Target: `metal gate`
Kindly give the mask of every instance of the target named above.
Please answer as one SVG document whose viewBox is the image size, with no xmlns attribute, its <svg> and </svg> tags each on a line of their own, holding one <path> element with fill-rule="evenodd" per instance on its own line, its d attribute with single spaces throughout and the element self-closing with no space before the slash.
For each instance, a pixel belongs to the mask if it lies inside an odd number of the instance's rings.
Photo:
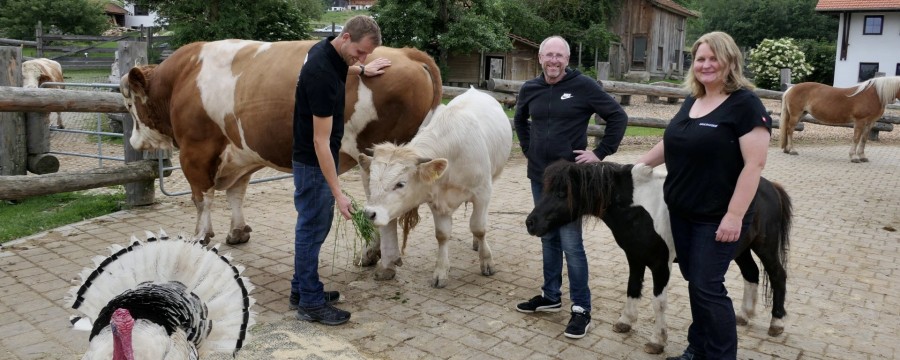
<svg viewBox="0 0 900 360">
<path fill-rule="evenodd" d="M 55 127 L 56 113 L 51 113 L 50 141 L 51 145 L 49 153 L 57 156 L 60 160 L 60 171 L 86 170 L 91 168 L 109 166 L 108 161 L 124 162 L 124 143 L 121 114 L 93 113 L 61 113 L 63 128 Z M 181 169 L 177 150 L 168 155 L 163 151 L 157 151 L 156 157 L 158 162 L 160 176 L 158 180 L 159 192 L 167 196 L 177 196 L 191 193 L 189 184 L 181 171 L 174 171 Z M 81 79 L 87 82 L 44 83 L 40 87 L 63 86 L 68 88 L 77 87 L 90 91 L 118 91 L 119 84 L 107 83 L 105 78 Z M 251 184 L 285 179 L 293 176 L 268 168 L 263 168 L 255 173 L 251 180 Z"/>
</svg>

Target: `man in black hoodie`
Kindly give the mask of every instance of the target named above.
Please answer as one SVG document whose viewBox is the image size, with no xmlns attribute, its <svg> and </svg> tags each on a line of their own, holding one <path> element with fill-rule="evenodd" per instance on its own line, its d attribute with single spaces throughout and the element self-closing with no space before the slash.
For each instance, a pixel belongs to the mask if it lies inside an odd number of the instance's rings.
<svg viewBox="0 0 900 360">
<path fill-rule="evenodd" d="M 539 60 L 544 72 L 536 78 L 526 82 L 519 91 L 514 122 L 520 145 L 528 161 L 527 175 L 530 180 L 534 201 L 538 202 L 542 195 L 542 181 L 544 170 L 550 163 L 562 159 L 579 163 L 597 162 L 616 152 L 627 126 L 627 115 L 619 104 L 601 88 L 597 82 L 576 70 L 567 68 L 570 52 L 569 44 L 561 37 L 551 36 L 543 41 L 539 50 Z M 588 265 L 582 238 L 582 222 L 578 220 L 562 226 L 542 237 L 543 265 L 544 282 L 541 294 L 516 306 L 518 311 L 528 313 L 561 311 L 563 253 L 567 264 L 570 287 L 571 317 L 564 334 L 568 338 L 583 338 L 590 326 L 591 297 L 588 285 Z M 607 122 L 604 136 L 594 150 L 587 150 L 587 126 L 592 114 L 597 114 Z"/>
</svg>

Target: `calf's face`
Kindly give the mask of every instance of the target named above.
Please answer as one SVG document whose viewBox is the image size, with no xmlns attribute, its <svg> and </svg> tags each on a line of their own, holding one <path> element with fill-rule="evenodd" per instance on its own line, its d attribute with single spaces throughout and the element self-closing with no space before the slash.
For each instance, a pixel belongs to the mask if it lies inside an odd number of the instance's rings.
<svg viewBox="0 0 900 360">
<path fill-rule="evenodd" d="M 429 200 L 432 185 L 443 175 L 448 163 L 446 159 L 421 159 L 414 157 L 404 156 L 396 152 L 386 153 L 376 149 L 374 158 L 361 153 L 358 159 L 360 164 L 367 176 L 369 193 L 368 200 L 363 210 L 365 215 L 377 226 L 384 226 L 401 215 Z"/>
</svg>

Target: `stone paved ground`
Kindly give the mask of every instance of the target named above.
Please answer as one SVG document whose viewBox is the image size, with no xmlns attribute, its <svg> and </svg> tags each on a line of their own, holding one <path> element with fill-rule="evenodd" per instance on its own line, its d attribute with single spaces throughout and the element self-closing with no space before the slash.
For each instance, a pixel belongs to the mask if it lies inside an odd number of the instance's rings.
<svg viewBox="0 0 900 360">
<path fill-rule="evenodd" d="M 513 305 L 538 293 L 541 280 L 539 240 L 526 234 L 522 223 L 532 205 L 522 156 L 513 156 L 497 185 L 490 210 L 488 235 L 498 273 L 490 278 L 480 275 L 476 253 L 470 249 L 466 209 L 457 210 L 451 247 L 451 280 L 444 290 L 429 287 L 436 249 L 429 211 L 422 207 L 423 222 L 413 233 L 395 281 L 374 282 L 371 269 L 353 266 L 350 238 L 329 239 L 323 249 L 320 272 L 327 288 L 340 290 L 347 297 L 341 307 L 353 312 L 351 323 L 337 327 L 297 322 L 286 306 L 292 266 L 292 231 L 295 219 L 289 179 L 254 186 L 248 192 L 245 214 L 254 230 L 250 243 L 239 247 L 221 246 L 246 268 L 254 285 L 259 324 L 252 332 L 254 336 L 237 358 L 246 359 L 589 359 L 660 359 L 664 357 L 641 352 L 652 326 L 652 311 L 647 297 L 640 302 L 640 319 L 632 333 L 620 334 L 611 330 L 623 304 L 627 271 L 624 256 L 603 224 L 588 222 L 585 234 L 590 263 L 595 327 L 583 340 L 569 340 L 562 335 L 569 313 L 527 315 L 516 312 Z M 794 202 L 795 214 L 790 253 L 786 329 L 782 336 L 768 337 L 769 309 L 761 306 L 749 326 L 739 328 L 739 359 L 890 359 L 900 357 L 900 231 L 900 162 L 900 145 L 875 143 L 868 146 L 869 164 L 850 164 L 844 143 L 799 145 L 800 156 L 785 156 L 773 144 L 764 176 L 784 184 Z M 123 244 L 130 235 L 163 228 L 170 233 L 192 232 L 196 213 L 188 197 L 161 198 L 159 204 L 66 226 L 4 245 L 0 258 L 0 359 L 75 359 L 86 349 L 87 334 L 70 331 L 67 319 L 71 313 L 62 300 L 78 271 L 113 243 Z M 689 315 L 685 282 L 675 275 L 669 293 L 669 343 L 665 354 L 674 355 L 684 348 Z M 224 196 L 219 194 L 213 219 L 219 242 L 224 240 L 228 218 Z M 646 150 L 630 147 L 607 160 L 630 163 Z M 362 190 L 356 173 L 342 175 L 343 185 L 359 199 Z M 727 285 L 733 296 L 742 293 L 742 282 L 734 265 L 728 275 Z"/>
</svg>

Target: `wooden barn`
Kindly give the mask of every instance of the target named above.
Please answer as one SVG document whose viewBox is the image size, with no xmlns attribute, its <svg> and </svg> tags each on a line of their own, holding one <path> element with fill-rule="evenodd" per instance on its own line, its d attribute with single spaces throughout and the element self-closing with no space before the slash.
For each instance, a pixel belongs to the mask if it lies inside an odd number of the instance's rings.
<svg viewBox="0 0 900 360">
<path fill-rule="evenodd" d="M 620 37 L 620 42 L 611 44 L 609 53 L 610 71 L 611 78 L 621 78 L 626 77 L 636 80 L 646 80 L 650 78 L 679 77 L 686 74 L 684 49 L 691 44 L 685 44 L 686 22 L 688 18 L 695 18 L 699 15 L 670 0 L 626 0 L 619 15 L 611 23 L 610 30 Z"/>
<path fill-rule="evenodd" d="M 506 52 L 487 52 L 464 54 L 449 54 L 447 61 L 447 70 L 442 74 L 445 85 L 464 87 L 472 86 L 484 88 L 487 80 L 492 78 L 510 80 L 527 80 L 535 77 L 542 72 L 538 60 L 538 52 L 540 44 L 525 38 L 512 34 L 506 34 L 512 42 L 513 49 Z"/>
</svg>

